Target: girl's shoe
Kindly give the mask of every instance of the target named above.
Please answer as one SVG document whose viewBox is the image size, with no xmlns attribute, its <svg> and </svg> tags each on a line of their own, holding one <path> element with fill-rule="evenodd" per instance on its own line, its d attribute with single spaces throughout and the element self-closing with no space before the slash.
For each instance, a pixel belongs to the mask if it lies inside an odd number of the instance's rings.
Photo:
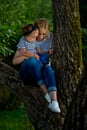
<svg viewBox="0 0 87 130">
<path fill-rule="evenodd" d="M 61 111 L 59 107 L 59 105 L 57 101 L 52 101 L 52 103 L 49 103 L 49 104 L 48 108 L 53 112 L 60 113 Z"/>
</svg>

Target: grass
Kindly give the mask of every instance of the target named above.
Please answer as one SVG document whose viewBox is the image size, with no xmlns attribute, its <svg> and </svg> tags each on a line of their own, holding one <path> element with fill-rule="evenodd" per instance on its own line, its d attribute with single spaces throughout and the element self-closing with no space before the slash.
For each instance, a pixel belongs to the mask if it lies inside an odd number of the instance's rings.
<svg viewBox="0 0 87 130">
<path fill-rule="evenodd" d="M 19 109 L 11 111 L 5 110 L 0 110 L 0 130 L 34 130 L 34 129 L 31 125 L 30 123 L 29 125 L 29 120 L 27 116 L 25 111 L 23 110 L 17 110 Z"/>
</svg>

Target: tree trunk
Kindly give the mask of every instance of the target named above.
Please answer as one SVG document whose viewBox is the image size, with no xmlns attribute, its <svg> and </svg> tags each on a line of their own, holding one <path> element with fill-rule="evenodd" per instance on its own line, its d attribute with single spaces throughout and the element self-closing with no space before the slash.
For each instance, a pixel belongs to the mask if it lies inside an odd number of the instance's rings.
<svg viewBox="0 0 87 130">
<path fill-rule="evenodd" d="M 77 85 L 77 90 L 74 96 L 73 100 L 67 113 L 65 121 L 63 130 L 87 130 L 87 63 L 84 71 L 84 72 L 80 81 L 79 82 L 78 87 Z"/>
<path fill-rule="evenodd" d="M 54 29 L 54 44 L 55 44 L 54 48 L 55 52 L 53 56 L 53 64 L 58 81 L 57 79 L 58 88 L 61 96 L 62 101 L 67 105 L 65 106 L 69 106 L 72 99 L 73 95 L 76 90 L 76 86 L 80 77 L 82 70 L 83 66 L 82 61 L 82 46 L 81 37 L 80 24 L 79 9 L 79 5 L 77 0 L 52 0 L 53 7 L 53 11 Z"/>
</svg>

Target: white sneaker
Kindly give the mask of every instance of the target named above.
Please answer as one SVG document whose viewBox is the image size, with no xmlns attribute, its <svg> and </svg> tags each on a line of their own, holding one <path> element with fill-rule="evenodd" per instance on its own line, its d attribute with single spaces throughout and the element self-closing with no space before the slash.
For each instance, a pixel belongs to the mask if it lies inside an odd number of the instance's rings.
<svg viewBox="0 0 87 130">
<path fill-rule="evenodd" d="M 50 103 L 48 107 L 51 111 L 55 112 L 60 113 L 61 111 L 59 107 L 59 105 L 57 101 L 52 101 L 52 103 Z"/>
<path fill-rule="evenodd" d="M 49 104 L 51 101 L 51 99 L 48 93 L 46 95 L 45 93 L 45 98 Z"/>
</svg>

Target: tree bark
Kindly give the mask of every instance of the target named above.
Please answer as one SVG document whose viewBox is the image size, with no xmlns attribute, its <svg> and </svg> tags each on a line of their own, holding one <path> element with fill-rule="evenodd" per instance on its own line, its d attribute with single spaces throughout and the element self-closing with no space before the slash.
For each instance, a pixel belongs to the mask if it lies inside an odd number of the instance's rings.
<svg viewBox="0 0 87 130">
<path fill-rule="evenodd" d="M 58 80 L 57 81 L 58 87 L 61 97 L 62 101 L 67 105 L 65 106 L 69 106 L 71 101 L 72 101 L 73 95 L 76 90 L 76 86 L 80 77 L 82 70 L 83 66 L 82 57 L 82 44 L 81 37 L 80 24 L 79 9 L 79 5 L 78 0 L 52 0 L 53 10 L 54 31 L 54 48 L 55 52 L 53 56 L 53 65 L 55 70 L 55 74 L 56 74 Z"/>
<path fill-rule="evenodd" d="M 8 65 L 1 62 L 0 63 L 0 86 L 6 87 L 11 89 L 10 90 L 18 97 L 18 98 L 22 100 L 25 106 L 27 114 L 35 129 L 36 130 L 53 130 L 55 127 L 55 130 L 57 130 L 59 126 L 60 129 L 61 127 L 61 125 L 60 114 L 56 114 L 52 112 L 48 109 L 48 105 L 44 98 L 44 96 L 40 88 L 36 86 L 33 85 L 25 86 L 21 80 L 19 80 L 18 76 L 18 72 L 14 69 Z"/>
<path fill-rule="evenodd" d="M 74 96 L 73 101 L 72 101 L 68 111 L 65 119 L 64 126 L 61 125 L 61 114 L 57 114 L 53 113 L 48 109 L 48 105 L 46 101 L 44 100 L 43 95 L 43 94 L 39 88 L 36 88 L 36 86 L 24 86 L 24 85 L 18 78 L 18 73 L 14 69 L 7 65 L 1 62 L 0 63 L 0 87 L 1 85 L 5 87 L 10 88 L 11 91 L 20 99 L 24 102 L 27 114 L 31 122 L 33 123 L 35 130 L 76 130 L 74 129 L 78 130 L 83 129 L 81 130 L 86 130 L 87 126 L 87 64 L 81 79 L 79 82 L 78 87 L 77 85 L 77 90 Z"/>
<path fill-rule="evenodd" d="M 71 103 L 69 110 L 68 110 L 64 124 L 63 130 L 87 130 L 87 63 L 83 73 L 81 80 L 80 79 L 79 83 L 77 87 L 77 90 L 75 94 L 72 102 Z"/>
</svg>

